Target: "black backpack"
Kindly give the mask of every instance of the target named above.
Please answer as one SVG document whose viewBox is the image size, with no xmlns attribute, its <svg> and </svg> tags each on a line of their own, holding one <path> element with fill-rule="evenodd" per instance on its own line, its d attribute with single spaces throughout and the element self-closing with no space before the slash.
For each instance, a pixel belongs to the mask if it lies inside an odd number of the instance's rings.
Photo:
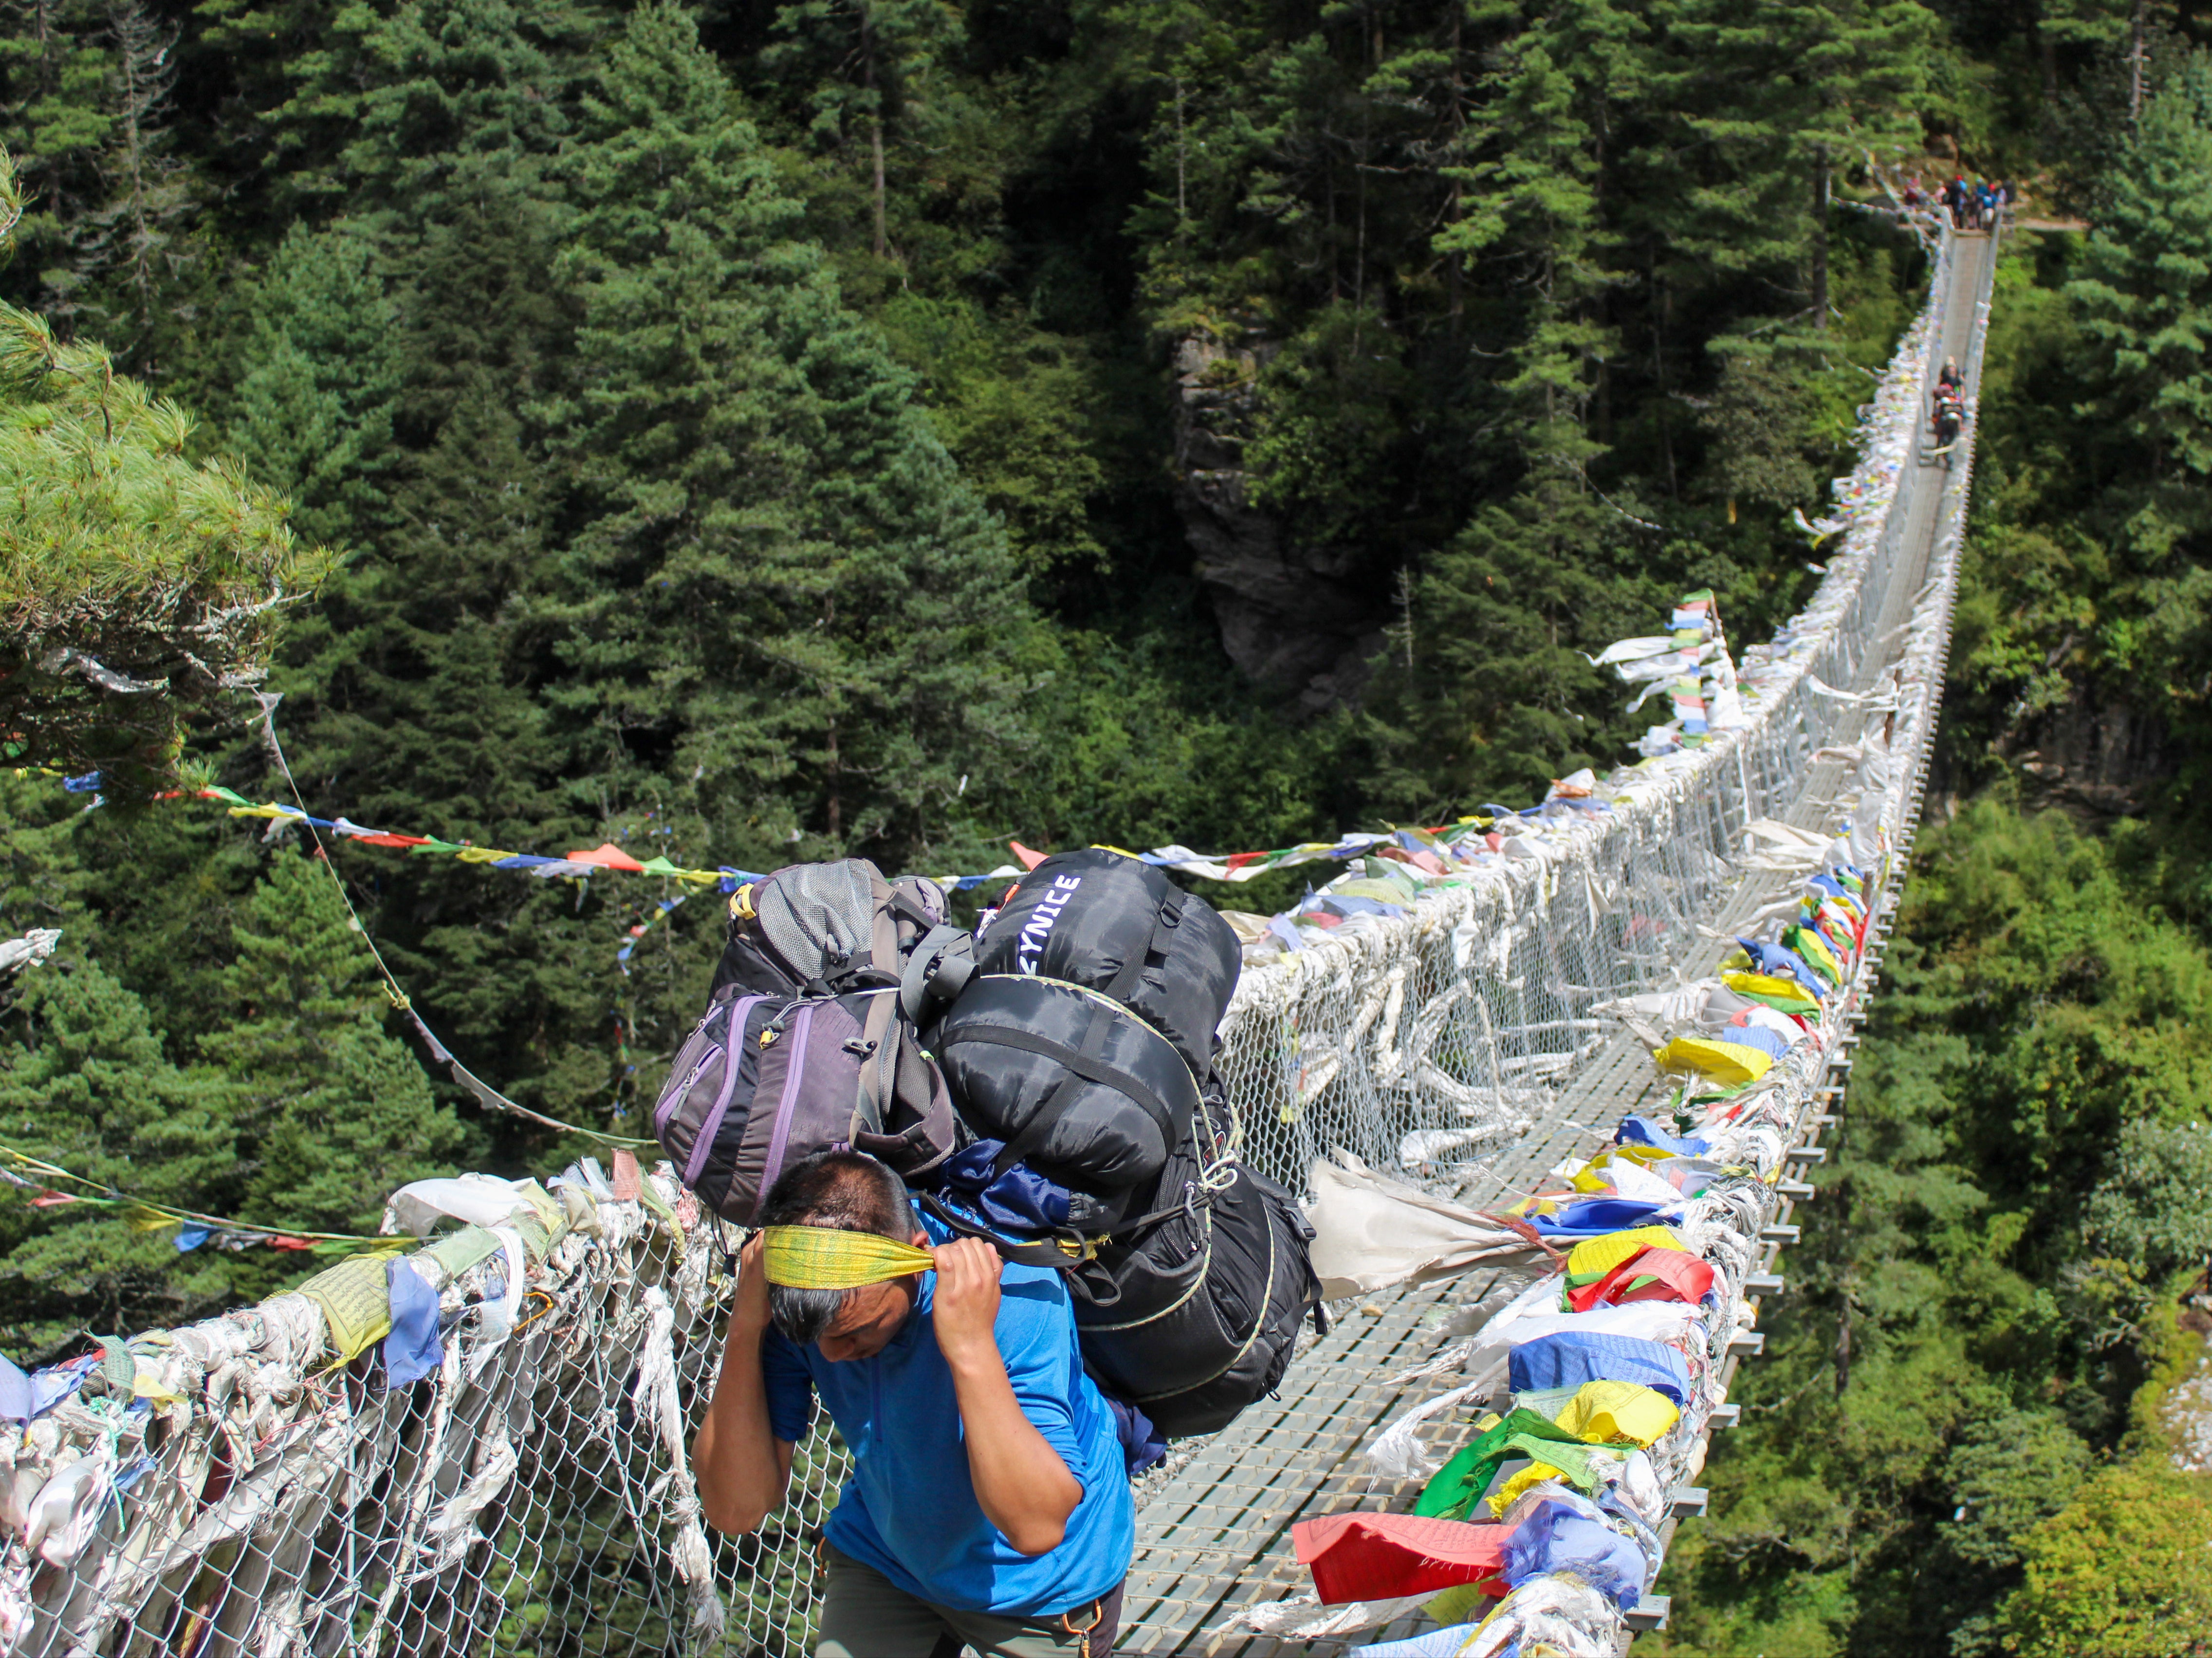
<svg viewBox="0 0 2212 1658">
<path fill-rule="evenodd" d="M 975 969 L 981 974 L 1018 974 L 1060 981 L 1102 993 L 1130 1009 L 1171 1041 L 1201 1086 L 1209 1078 L 1216 1033 L 1241 973 L 1242 947 L 1233 931 L 1206 902 L 1183 892 L 1156 868 L 1124 853 L 1096 847 L 1051 855 L 1022 878 L 974 948 Z"/>
<path fill-rule="evenodd" d="M 1139 1407 L 1169 1439 L 1217 1432 L 1279 1384 L 1294 1353 L 1299 1327 L 1310 1312 L 1317 1332 L 1327 1329 L 1318 1280 L 1309 1259 L 1314 1233 L 1286 1191 L 1233 1158 L 1213 1170 L 1214 1187 L 1162 1220 L 1111 1246 L 1118 1296 L 1109 1306 L 1074 1302 L 1079 1339 L 1086 1363 L 1107 1392 Z"/>
<path fill-rule="evenodd" d="M 1021 1161 L 1050 1181 L 1103 1198 L 1119 1198 L 1158 1181 L 1174 1150 L 1190 1136 L 1200 1091 L 1176 1046 L 1135 1013 L 1097 992 L 1055 980 L 1012 974 L 980 974 L 969 979 L 957 999 L 924 1034 L 925 1045 L 941 1066 L 962 1119 L 979 1137 L 1005 1143 L 992 1170 L 995 1177 Z"/>
</svg>

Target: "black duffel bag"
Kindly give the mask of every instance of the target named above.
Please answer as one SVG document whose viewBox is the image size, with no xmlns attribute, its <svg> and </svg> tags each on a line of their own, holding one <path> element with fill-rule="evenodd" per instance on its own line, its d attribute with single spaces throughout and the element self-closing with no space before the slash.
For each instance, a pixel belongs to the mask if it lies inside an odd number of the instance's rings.
<svg viewBox="0 0 2212 1658">
<path fill-rule="evenodd" d="M 986 974 L 969 979 L 957 1000 L 925 1034 L 925 1045 L 939 1061 L 962 1118 L 979 1137 L 1005 1142 L 993 1172 L 1000 1175 L 1019 1162 L 1063 1187 L 1113 1199 L 1158 1181 L 1172 1151 L 1190 1136 L 1199 1089 L 1174 1044 L 1133 1012 L 1097 992 L 1051 979 L 1012 974 Z"/>
<path fill-rule="evenodd" d="M 1087 987 L 1129 1007 L 1171 1040 L 1201 1085 L 1209 1078 L 1215 1035 L 1241 971 L 1241 946 L 1233 931 L 1205 901 L 1185 893 L 1158 869 L 1127 854 L 1096 847 L 1048 856 L 1021 880 L 975 947 L 975 968 L 980 973 L 1030 975 Z"/>
<path fill-rule="evenodd" d="M 1155 1181 L 1132 1201 L 1128 1216 L 1100 1235 L 1042 1239 L 995 1235 L 940 1195 L 921 1195 L 923 1207 L 961 1233 L 988 1238 L 1006 1258 L 1065 1274 L 1085 1364 L 1107 1392 L 1141 1409 L 1167 1438 L 1217 1432 L 1281 1382 L 1307 1315 L 1325 1329 L 1319 1282 L 1309 1262 L 1312 1233 L 1288 1193 L 1239 1163 L 1230 1150 L 1226 1103 L 1217 1084 Z"/>
</svg>

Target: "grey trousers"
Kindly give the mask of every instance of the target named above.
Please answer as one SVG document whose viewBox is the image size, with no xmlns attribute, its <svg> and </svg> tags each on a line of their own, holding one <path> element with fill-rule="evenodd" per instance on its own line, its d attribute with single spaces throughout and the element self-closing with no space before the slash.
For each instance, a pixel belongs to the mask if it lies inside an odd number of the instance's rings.
<svg viewBox="0 0 2212 1658">
<path fill-rule="evenodd" d="M 906 1593 L 872 1568 L 846 1557 L 825 1542 L 821 1550 L 828 1580 L 814 1649 L 815 1658 L 953 1658 L 964 1649 L 987 1658 L 1110 1658 L 1122 1601 L 1120 1586 L 1094 1608 L 1079 1608 L 1066 1616 L 1027 1621 L 934 1606 Z"/>
</svg>

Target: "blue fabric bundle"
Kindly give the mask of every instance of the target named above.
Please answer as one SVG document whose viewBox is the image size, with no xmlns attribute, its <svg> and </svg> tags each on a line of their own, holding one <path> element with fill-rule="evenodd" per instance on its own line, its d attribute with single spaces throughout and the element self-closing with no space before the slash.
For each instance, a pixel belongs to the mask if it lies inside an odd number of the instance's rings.
<svg viewBox="0 0 2212 1658">
<path fill-rule="evenodd" d="M 1677 1137 L 1648 1117 L 1632 1115 L 1624 1119 L 1614 1136 L 1615 1145 L 1641 1144 L 1684 1157 L 1699 1157 L 1711 1150 L 1711 1142 L 1703 1137 Z M 1740 1040 L 1731 1034 L 1726 1040 Z"/>
<path fill-rule="evenodd" d="M 1507 1541 L 1502 1576 L 1513 1587 L 1546 1573 L 1569 1572 L 1583 1579 L 1625 1610 L 1641 1599 L 1647 1564 L 1640 1547 L 1611 1527 L 1601 1509 L 1559 1486 L 1534 1499 L 1529 1511 Z"/>
<path fill-rule="evenodd" d="M 1692 1389 L 1686 1363 L 1680 1352 L 1660 1342 L 1599 1333 L 1566 1330 L 1540 1337 L 1513 1348 L 1509 1357 L 1509 1387 L 1516 1394 L 1529 1390 L 1574 1387 L 1593 1381 L 1613 1381 L 1639 1383 L 1663 1394 L 1680 1407 L 1687 1405 Z"/>
<path fill-rule="evenodd" d="M 1070 1214 L 1069 1191 L 1018 1163 L 994 1180 L 990 1171 L 1004 1146 L 1002 1140 L 979 1139 L 956 1154 L 943 1165 L 945 1186 L 964 1200 L 963 1206 L 994 1230 L 1027 1231 L 1051 1231 L 1066 1226 Z"/>
<path fill-rule="evenodd" d="M 1769 975 L 1793 980 L 1815 1001 L 1826 999 L 1830 992 L 1827 984 L 1800 955 L 1779 944 L 1738 938 L 1735 941 L 1746 952 L 1755 971 Z"/>
<path fill-rule="evenodd" d="M 1682 1204 L 1602 1196 L 1562 1204 L 1553 1214 L 1529 1214 L 1521 1218 L 1539 1235 L 1548 1239 L 1576 1241 L 1648 1224 L 1666 1224 L 1667 1218 L 1679 1214 Z"/>
</svg>

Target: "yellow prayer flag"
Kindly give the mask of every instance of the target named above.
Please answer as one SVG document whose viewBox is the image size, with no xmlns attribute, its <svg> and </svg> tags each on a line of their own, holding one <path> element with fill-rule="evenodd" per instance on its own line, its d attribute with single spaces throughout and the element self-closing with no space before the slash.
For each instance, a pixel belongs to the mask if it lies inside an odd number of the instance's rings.
<svg viewBox="0 0 2212 1658">
<path fill-rule="evenodd" d="M 1658 1247 L 1688 1252 L 1688 1246 L 1680 1235 L 1670 1227 L 1656 1225 L 1626 1230 L 1577 1242 L 1568 1254 L 1566 1271 L 1570 1278 L 1591 1278 L 1601 1276 L 1648 1248 Z"/>
<path fill-rule="evenodd" d="M 1680 1414 L 1676 1406 L 1655 1389 L 1639 1384 L 1598 1379 L 1584 1384 L 1561 1411 L 1556 1424 L 1591 1443 L 1631 1442 L 1646 1448 L 1673 1429 Z"/>
</svg>

